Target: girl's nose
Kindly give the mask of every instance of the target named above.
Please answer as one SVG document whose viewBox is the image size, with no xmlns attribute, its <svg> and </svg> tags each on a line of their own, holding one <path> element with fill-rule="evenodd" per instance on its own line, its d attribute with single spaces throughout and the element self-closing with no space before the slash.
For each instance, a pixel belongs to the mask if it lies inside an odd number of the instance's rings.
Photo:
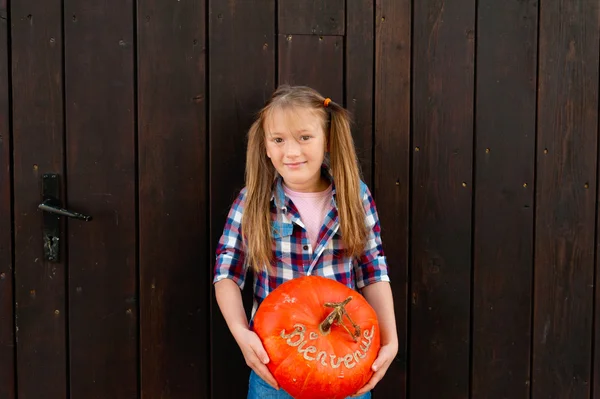
<svg viewBox="0 0 600 399">
<path fill-rule="evenodd" d="M 285 149 L 285 155 L 289 157 L 300 155 L 300 147 L 299 143 L 294 140 L 289 140 L 286 142 Z"/>
</svg>

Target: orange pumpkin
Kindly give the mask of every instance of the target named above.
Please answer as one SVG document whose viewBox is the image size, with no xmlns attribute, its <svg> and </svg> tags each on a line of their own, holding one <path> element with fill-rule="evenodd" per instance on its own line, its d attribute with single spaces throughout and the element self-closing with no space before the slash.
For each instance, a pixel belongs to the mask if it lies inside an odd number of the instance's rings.
<svg viewBox="0 0 600 399">
<path fill-rule="evenodd" d="M 317 276 L 306 276 L 291 280 L 282 284 L 265 298 L 254 316 L 254 330 L 260 338 L 270 359 L 268 368 L 283 389 L 296 399 L 341 399 L 355 393 L 368 382 L 373 373 L 371 367 L 378 354 L 380 346 L 380 331 L 375 311 L 359 293 L 334 280 Z"/>
</svg>

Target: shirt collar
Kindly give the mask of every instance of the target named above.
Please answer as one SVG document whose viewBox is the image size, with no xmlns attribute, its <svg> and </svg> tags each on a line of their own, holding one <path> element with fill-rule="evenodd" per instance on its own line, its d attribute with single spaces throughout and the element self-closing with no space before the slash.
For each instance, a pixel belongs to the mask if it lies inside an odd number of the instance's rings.
<svg viewBox="0 0 600 399">
<path fill-rule="evenodd" d="M 271 202 L 275 204 L 278 209 L 286 212 L 289 205 L 289 198 L 286 194 L 283 185 L 283 178 L 276 172 L 271 198 Z M 333 177 L 333 173 L 330 166 L 326 162 L 321 165 L 321 172 L 322 176 L 326 177 L 331 183 L 332 189 L 332 201 L 334 206 L 336 206 L 335 199 L 336 194 L 335 185 Z"/>
</svg>

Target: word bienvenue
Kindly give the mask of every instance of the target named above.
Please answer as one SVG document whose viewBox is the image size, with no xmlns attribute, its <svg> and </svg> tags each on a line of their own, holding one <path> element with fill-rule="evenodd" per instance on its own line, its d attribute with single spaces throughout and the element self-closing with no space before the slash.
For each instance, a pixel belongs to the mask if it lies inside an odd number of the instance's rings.
<svg viewBox="0 0 600 399">
<path fill-rule="evenodd" d="M 306 340 L 306 326 L 299 324 L 294 324 L 294 331 L 287 335 L 285 329 L 281 331 L 281 338 L 286 339 L 286 343 L 292 347 L 297 347 L 297 351 L 308 361 L 319 361 L 324 366 L 330 366 L 335 369 L 340 367 L 343 363 L 349 369 L 355 367 L 358 362 L 365 357 L 372 344 L 372 340 L 374 335 L 375 327 L 373 325 L 370 331 L 365 329 L 363 332 L 363 338 L 358 350 L 353 353 L 349 353 L 343 356 L 338 356 L 321 351 L 314 357 L 309 355 L 317 353 L 317 347 L 312 346 L 305 347 L 309 340 L 316 340 L 319 336 L 316 332 L 310 332 Z"/>
</svg>

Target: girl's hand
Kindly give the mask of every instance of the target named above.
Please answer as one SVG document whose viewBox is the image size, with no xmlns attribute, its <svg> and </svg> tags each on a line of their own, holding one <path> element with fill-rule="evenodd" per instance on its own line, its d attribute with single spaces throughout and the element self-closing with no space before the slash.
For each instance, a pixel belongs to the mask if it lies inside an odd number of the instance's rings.
<svg viewBox="0 0 600 399">
<path fill-rule="evenodd" d="M 270 372 L 266 365 L 269 361 L 269 358 L 257 334 L 249 329 L 245 328 L 239 330 L 235 336 L 235 338 L 243 354 L 247 365 L 260 377 L 275 389 L 280 389 L 276 381 Z"/>
<path fill-rule="evenodd" d="M 351 396 L 354 397 L 359 396 L 373 389 L 380 380 L 382 379 L 394 358 L 395 358 L 398 351 L 398 344 L 389 344 L 381 346 L 378 355 L 372 366 L 374 373 L 368 383 L 353 395 Z"/>
</svg>

